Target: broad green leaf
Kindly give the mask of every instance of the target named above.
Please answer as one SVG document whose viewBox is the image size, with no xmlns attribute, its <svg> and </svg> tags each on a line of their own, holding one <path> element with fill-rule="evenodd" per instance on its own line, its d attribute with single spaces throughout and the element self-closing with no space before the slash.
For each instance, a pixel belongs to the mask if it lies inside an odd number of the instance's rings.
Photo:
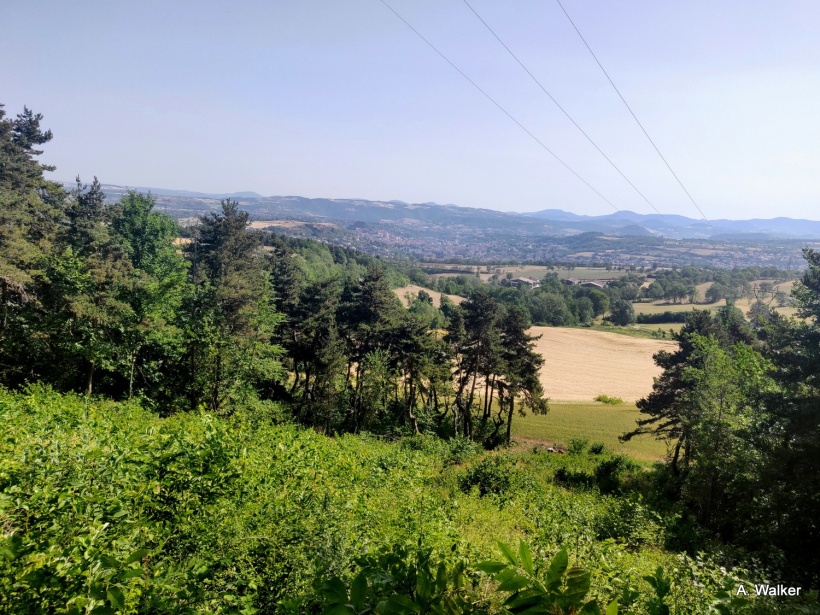
<svg viewBox="0 0 820 615">
<path fill-rule="evenodd" d="M 519 555 L 521 562 L 523 568 L 529 575 L 534 576 L 533 562 L 531 552 L 527 544 L 522 540 L 521 540 L 519 544 Z"/>
<path fill-rule="evenodd" d="M 119 562 L 115 558 L 107 556 L 101 556 L 99 560 L 100 569 L 115 569 L 119 567 Z"/>
<path fill-rule="evenodd" d="M 498 587 L 498 591 L 510 592 L 517 591 L 526 587 L 529 585 L 529 580 L 525 577 L 517 575 L 512 578 L 501 583 Z"/>
<path fill-rule="evenodd" d="M 5 539 L 0 547 L 0 555 L 10 559 L 16 559 L 22 551 L 22 545 L 23 541 L 21 536 L 18 534 L 13 534 Z"/>
<path fill-rule="evenodd" d="M 431 597 L 431 580 L 429 572 L 425 568 L 419 571 L 417 578 L 417 589 L 416 594 L 417 598 L 420 602 L 425 603 L 429 601 Z"/>
<path fill-rule="evenodd" d="M 605 615 L 618 615 L 619 605 L 617 599 L 609 604 L 606 609 Z"/>
<path fill-rule="evenodd" d="M 514 566 L 518 566 L 518 561 L 511 549 L 505 543 L 498 541 L 497 544 L 505 558 L 510 564 Z"/>
<path fill-rule="evenodd" d="M 344 583 L 337 577 L 333 577 L 321 585 L 321 591 L 325 596 L 328 602 L 336 604 L 342 604 L 347 603 L 348 599 L 347 589 Z"/>
<path fill-rule="evenodd" d="M 366 578 L 364 572 L 360 572 L 352 582 L 350 590 L 350 602 L 357 611 L 361 611 L 363 609 L 368 587 Z"/>
<path fill-rule="evenodd" d="M 105 598 L 105 594 L 103 584 L 99 582 L 96 582 L 91 584 L 88 591 L 88 595 L 92 598 L 96 600 L 102 600 Z"/>
<path fill-rule="evenodd" d="M 591 581 L 591 573 L 585 569 L 579 568 L 570 568 L 566 574 L 566 584 L 567 588 L 565 594 L 578 600 L 582 599 L 589 592 Z"/>
<path fill-rule="evenodd" d="M 117 586 L 109 587 L 106 594 L 108 599 L 112 605 L 118 608 L 123 608 L 125 600 L 124 596 L 121 590 Z"/>
<path fill-rule="evenodd" d="M 481 562 L 476 565 L 476 569 L 482 572 L 489 574 L 495 574 L 507 568 L 508 564 L 503 563 L 494 561 L 484 561 L 486 562 Z"/>
<path fill-rule="evenodd" d="M 442 561 L 438 566 L 435 584 L 435 589 L 437 593 L 443 592 L 447 586 L 447 573 L 445 564 Z"/>
<path fill-rule="evenodd" d="M 564 572 L 567 568 L 568 564 L 568 555 L 565 547 L 556 554 L 550 563 L 547 574 L 547 585 L 552 586 L 557 581 L 559 581 Z"/>
<path fill-rule="evenodd" d="M 592 600 L 583 605 L 583 606 L 579 612 L 580 615 L 601 615 L 600 607 L 598 605 L 596 601 Z M 609 611 L 607 609 L 607 615 Z"/>
<path fill-rule="evenodd" d="M 322 613 L 322 615 L 356 615 L 356 611 L 348 604 L 334 604 L 325 609 Z"/>
<path fill-rule="evenodd" d="M 401 613 L 413 612 L 418 614 L 421 610 L 420 607 L 407 596 L 399 594 L 395 594 L 388 599 L 388 608 L 395 608 L 394 612 Z"/>
<path fill-rule="evenodd" d="M 505 608 L 509 610 L 519 610 L 526 607 L 534 606 L 540 602 L 544 596 L 544 594 L 538 590 L 529 589 L 510 596 L 504 603 Z"/>
<path fill-rule="evenodd" d="M 139 549 L 131 554 L 126 560 L 125 563 L 127 565 L 135 562 L 140 561 L 150 553 L 147 549 Z"/>
</svg>

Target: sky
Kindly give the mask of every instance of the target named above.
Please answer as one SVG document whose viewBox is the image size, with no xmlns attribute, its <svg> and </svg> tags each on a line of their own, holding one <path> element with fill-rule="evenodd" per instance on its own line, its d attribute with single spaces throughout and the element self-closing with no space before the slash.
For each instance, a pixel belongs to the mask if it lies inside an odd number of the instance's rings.
<svg viewBox="0 0 820 615">
<path fill-rule="evenodd" d="M 256 191 L 261 194 L 445 203 L 520 212 L 554 208 L 590 215 L 614 213 L 615 209 L 702 217 L 641 132 L 555 0 L 467 0 L 486 22 L 652 204 L 646 203 L 562 114 L 461 0 L 384 0 L 534 136 L 605 198 L 600 197 L 484 96 L 378 0 L 177 1 L 145 2 L 4 0 L 0 4 L 0 101 L 12 117 L 25 105 L 41 114 L 54 136 L 41 160 L 57 166 L 53 179 L 98 178 L 104 183 L 210 192 Z M 563 5 L 679 178 L 707 218 L 820 218 L 820 35 L 820 4 L 814 0 L 629 0 L 562 0 Z"/>
</svg>

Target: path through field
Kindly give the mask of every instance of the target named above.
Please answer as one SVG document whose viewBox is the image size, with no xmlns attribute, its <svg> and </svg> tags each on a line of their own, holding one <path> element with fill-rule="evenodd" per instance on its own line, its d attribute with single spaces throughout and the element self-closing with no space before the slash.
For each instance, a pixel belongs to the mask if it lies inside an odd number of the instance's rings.
<svg viewBox="0 0 820 615">
<path fill-rule="evenodd" d="M 621 398 L 627 402 L 633 402 L 651 393 L 654 378 L 662 372 L 654 363 L 652 357 L 654 353 L 662 349 L 674 351 L 678 345 L 674 342 L 635 337 L 600 331 L 570 328 L 532 327 L 529 333 L 542 336 L 536 344 L 536 350 L 544 356 L 545 364 L 541 372 L 541 380 L 547 396 L 553 400 L 570 401 L 591 401 L 600 394 Z"/>
</svg>

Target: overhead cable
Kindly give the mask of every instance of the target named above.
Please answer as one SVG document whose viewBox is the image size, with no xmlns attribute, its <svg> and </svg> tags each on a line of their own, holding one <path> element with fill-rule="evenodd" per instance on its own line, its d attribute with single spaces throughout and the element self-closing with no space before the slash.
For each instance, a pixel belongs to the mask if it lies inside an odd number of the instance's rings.
<svg viewBox="0 0 820 615">
<path fill-rule="evenodd" d="M 702 217 L 709 225 L 713 231 L 717 231 L 685 186 L 661 152 L 621 93 L 608 73 L 570 16 L 560 0 L 555 0 L 558 4 L 574 29 L 615 91 L 618 95 L 656 152 Z"/>
<path fill-rule="evenodd" d="M 606 160 L 651 208 L 671 227 L 662 214 L 657 208 L 635 185 L 598 145 L 555 98 L 552 95 L 490 26 L 467 0 L 462 0 L 464 3 L 478 19 L 543 92 Z"/>
<path fill-rule="evenodd" d="M 624 213 L 602 194 L 568 164 L 556 154 L 499 103 L 466 74 L 434 45 L 406 20 L 391 6 L 384 0 L 379 1 L 386 7 L 423 41 L 432 49 L 476 89 L 539 145 L 556 159 L 561 164 L 598 196 L 607 203 L 617 212 L 622 214 Z"/>
</svg>

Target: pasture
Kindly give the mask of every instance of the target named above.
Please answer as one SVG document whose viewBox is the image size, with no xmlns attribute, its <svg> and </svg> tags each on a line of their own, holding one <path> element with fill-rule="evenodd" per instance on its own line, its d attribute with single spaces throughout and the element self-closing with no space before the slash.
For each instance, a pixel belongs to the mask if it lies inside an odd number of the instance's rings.
<svg viewBox="0 0 820 615">
<path fill-rule="evenodd" d="M 726 301 L 722 299 L 714 303 L 697 303 L 693 304 L 687 301 L 680 303 L 672 303 L 663 301 L 633 303 L 636 314 L 654 314 L 666 312 L 675 312 L 690 311 L 694 309 L 714 311 L 721 307 L 726 305 Z M 747 297 L 743 297 L 734 302 L 736 307 L 746 314 L 756 299 Z M 796 308 L 788 306 L 784 307 L 777 307 L 775 303 L 771 304 L 778 312 L 786 316 L 796 316 Z M 790 281 L 773 285 L 776 289 L 790 295 L 794 282 Z M 698 292 L 703 302 L 707 290 L 711 287 L 712 283 L 708 282 L 697 286 Z M 751 283 L 756 286 L 762 282 L 771 282 L 771 280 L 758 280 Z"/>
<path fill-rule="evenodd" d="M 550 402 L 550 412 L 545 416 L 529 414 L 525 417 L 515 416 L 513 423 L 513 438 L 524 447 L 541 443 L 549 445 L 555 444 L 567 446 L 573 438 L 582 437 L 587 438 L 590 443 L 601 442 L 605 444 L 608 450 L 621 453 L 641 461 L 655 461 L 663 458 L 666 453 L 666 443 L 647 437 L 640 437 L 624 443 L 619 442 L 618 437 L 634 428 L 636 419 L 641 416 L 634 404 L 611 405 L 597 402 L 579 403 Z"/>
</svg>

